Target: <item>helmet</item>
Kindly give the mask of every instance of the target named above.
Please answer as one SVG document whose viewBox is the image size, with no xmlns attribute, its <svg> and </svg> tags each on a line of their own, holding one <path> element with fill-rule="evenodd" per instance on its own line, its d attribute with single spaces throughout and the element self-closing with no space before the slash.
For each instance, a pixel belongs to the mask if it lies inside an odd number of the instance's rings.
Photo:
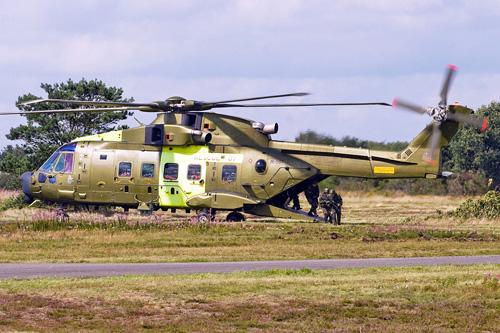
<svg viewBox="0 0 500 333">
<path fill-rule="evenodd" d="M 329 189 L 327 188 L 326 188 L 322 191 L 325 193 L 329 193 Z"/>
</svg>

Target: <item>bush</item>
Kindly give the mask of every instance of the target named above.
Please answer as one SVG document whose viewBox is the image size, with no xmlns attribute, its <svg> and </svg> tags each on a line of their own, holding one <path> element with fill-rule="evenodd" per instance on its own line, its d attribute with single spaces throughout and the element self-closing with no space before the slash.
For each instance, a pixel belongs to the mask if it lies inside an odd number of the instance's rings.
<svg viewBox="0 0 500 333">
<path fill-rule="evenodd" d="M 14 209 L 20 209 L 26 207 L 27 207 L 27 205 L 24 200 L 25 198 L 24 192 L 15 196 L 13 196 L 5 200 L 3 207 L 1 207 L 1 210 Z"/>
<path fill-rule="evenodd" d="M 463 203 L 454 211 L 448 213 L 449 215 L 459 217 L 464 219 L 475 218 L 498 219 L 500 216 L 500 193 L 496 191 L 488 191 L 483 198 L 475 200 L 468 199 Z"/>
<path fill-rule="evenodd" d="M 20 180 L 19 175 L 12 174 L 8 173 L 0 172 L 0 188 L 5 189 L 10 189 L 8 190 L 15 189 L 21 189 L 21 184 Z"/>
</svg>

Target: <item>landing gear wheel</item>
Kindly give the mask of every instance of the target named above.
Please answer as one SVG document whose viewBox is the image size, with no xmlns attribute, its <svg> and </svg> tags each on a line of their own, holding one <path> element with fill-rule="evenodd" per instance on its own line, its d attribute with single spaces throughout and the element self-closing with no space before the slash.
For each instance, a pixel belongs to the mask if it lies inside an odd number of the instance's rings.
<svg viewBox="0 0 500 333">
<path fill-rule="evenodd" d="M 210 215 L 208 213 L 204 212 L 200 212 L 197 216 L 197 220 L 198 222 L 203 224 L 209 222 L 210 220 Z"/>
<path fill-rule="evenodd" d="M 59 204 L 58 207 L 57 216 L 57 220 L 60 222 L 64 220 L 65 220 L 69 219 L 69 215 L 65 212 L 65 206 L 63 204 Z"/>
<path fill-rule="evenodd" d="M 227 215 L 226 220 L 228 222 L 240 222 L 245 220 L 245 216 L 244 215 L 240 213 L 235 211 L 236 212 L 232 212 Z"/>
</svg>

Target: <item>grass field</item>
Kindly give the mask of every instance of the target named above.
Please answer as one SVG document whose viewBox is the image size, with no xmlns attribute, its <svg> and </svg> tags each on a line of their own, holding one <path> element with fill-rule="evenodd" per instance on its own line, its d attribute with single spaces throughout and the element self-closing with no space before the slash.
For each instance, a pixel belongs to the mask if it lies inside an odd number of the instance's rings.
<svg viewBox="0 0 500 333">
<path fill-rule="evenodd" d="M 338 228 L 328 224 L 252 218 L 243 223 L 227 223 L 223 221 L 224 213 L 217 217 L 220 221 L 201 225 L 195 222 L 186 214 L 159 214 L 145 219 L 135 215 L 126 216 L 118 214 L 110 217 L 94 214 L 72 213 L 69 221 L 60 222 L 54 213 L 38 210 L 6 211 L 0 219 L 0 262 L 168 262 L 302 259 L 433 256 L 438 255 L 460 255 L 499 254 L 500 229 L 495 221 L 471 220 L 467 221 L 453 220 L 439 216 L 438 212 L 448 211 L 459 205 L 463 198 L 443 197 L 399 197 L 395 198 L 377 197 L 345 197 L 343 225 Z"/>
<path fill-rule="evenodd" d="M 0 331 L 142 331 L 333 331 L 500 331 L 500 266 L 492 265 L 357 269 L 315 271 L 307 270 L 279 270 L 247 273 L 117 277 L 111 278 L 54 279 L 0 280 Z M 195 223 L 186 214 L 160 215 L 145 219 L 134 215 L 105 217 L 96 215 L 71 214 L 71 220 L 62 224 L 53 219 L 53 215 L 36 210 L 6 211 L 0 217 L 0 261 L 5 262 L 165 262 L 188 261 L 274 260 L 289 259 L 395 257 L 451 255 L 500 254 L 500 220 L 454 220 L 441 214 L 457 207 L 465 199 L 453 197 L 355 197 L 344 196 L 344 225 L 338 227 L 317 223 L 251 218 L 243 223 L 216 222 L 202 225 Z"/>
</svg>

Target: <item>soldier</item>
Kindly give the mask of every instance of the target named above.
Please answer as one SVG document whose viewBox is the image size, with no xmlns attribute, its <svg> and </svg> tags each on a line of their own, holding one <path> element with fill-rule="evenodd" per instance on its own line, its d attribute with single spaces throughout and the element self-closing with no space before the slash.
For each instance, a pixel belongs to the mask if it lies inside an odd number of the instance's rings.
<svg viewBox="0 0 500 333">
<path fill-rule="evenodd" d="M 308 213 L 309 216 L 318 216 L 317 211 L 319 192 L 319 188 L 316 182 L 313 182 L 310 186 L 306 188 L 305 193 L 307 200 L 311 206 L 311 208 L 309 212 Z"/>
<path fill-rule="evenodd" d="M 322 209 L 324 216 L 325 223 L 333 223 L 332 218 L 333 201 L 328 188 L 325 188 L 319 199 L 319 204 Z"/>
<path fill-rule="evenodd" d="M 286 198 L 284 206 L 286 207 L 289 205 L 290 201 L 293 201 L 293 204 L 292 209 L 296 210 L 300 210 L 301 209 L 299 199 L 298 194 L 296 191 L 296 190 L 291 189 L 287 191 L 287 193 L 288 197 Z"/>
<path fill-rule="evenodd" d="M 336 216 L 336 224 L 339 225 L 341 224 L 341 207 L 343 203 L 342 197 L 337 193 L 336 194 L 335 190 L 332 190 L 331 196 L 333 204 L 333 209 L 335 210 Z"/>
</svg>

